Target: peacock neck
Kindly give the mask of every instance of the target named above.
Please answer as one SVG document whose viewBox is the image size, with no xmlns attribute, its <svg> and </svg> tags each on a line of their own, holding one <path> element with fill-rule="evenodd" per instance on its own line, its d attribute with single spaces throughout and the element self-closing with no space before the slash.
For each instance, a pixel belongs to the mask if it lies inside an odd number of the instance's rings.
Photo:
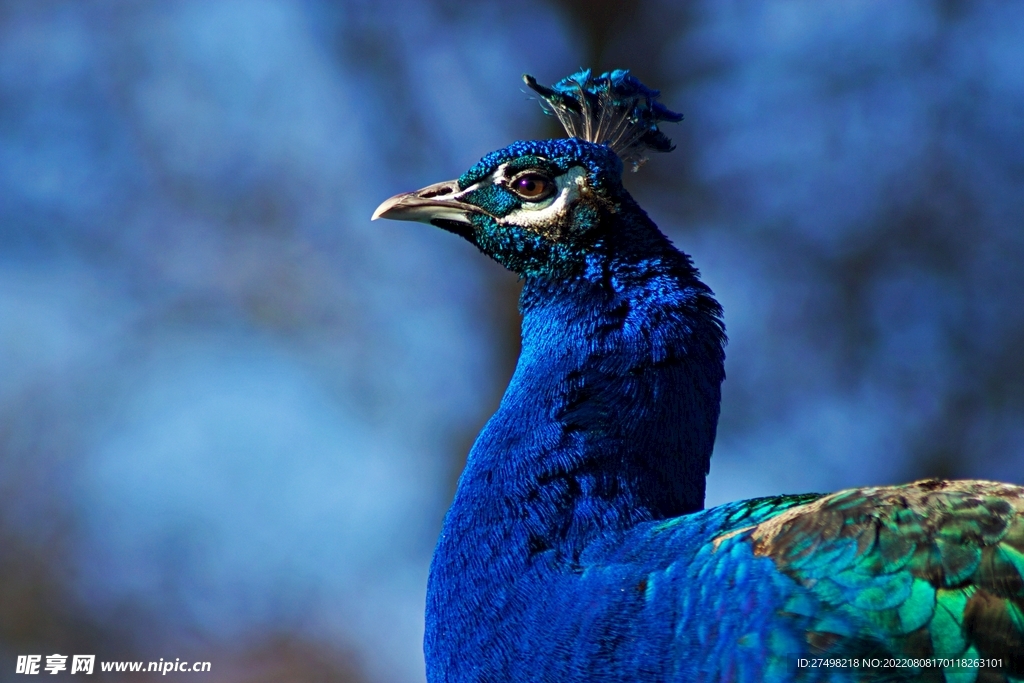
<svg viewBox="0 0 1024 683">
<path fill-rule="evenodd" d="M 582 272 L 571 278 L 527 277 L 522 294 L 522 353 L 506 394 L 472 450 L 450 515 L 491 518 L 531 555 L 553 549 L 559 556 L 574 558 L 596 536 L 631 527 L 643 521 L 677 516 L 703 508 L 705 481 L 717 423 L 723 367 L 721 312 L 686 257 L 656 232 L 639 257 L 618 245 L 611 245 L 624 256 L 612 260 L 598 247 Z M 489 524 L 480 518 L 472 525 L 480 530 Z"/>
<path fill-rule="evenodd" d="M 614 543 L 619 533 L 647 520 L 673 517 L 702 509 L 706 476 L 717 423 L 724 356 L 720 309 L 688 260 L 665 241 L 663 250 L 647 248 L 648 257 L 617 260 L 595 258 L 579 276 L 567 279 L 527 278 L 521 299 L 523 344 L 519 362 L 502 402 L 473 447 L 445 522 L 432 564 L 428 590 L 425 648 L 429 680 L 456 680 L 449 672 L 471 667 L 457 653 L 508 650 L 501 634 L 516 632 L 517 620 L 531 608 L 522 602 L 532 586 L 549 586 L 554 574 L 567 581 L 598 539 Z"/>
</svg>

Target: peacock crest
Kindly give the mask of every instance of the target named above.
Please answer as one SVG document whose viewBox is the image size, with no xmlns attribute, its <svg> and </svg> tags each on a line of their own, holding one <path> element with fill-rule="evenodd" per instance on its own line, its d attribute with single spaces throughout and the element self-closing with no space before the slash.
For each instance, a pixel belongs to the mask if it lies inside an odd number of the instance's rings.
<svg viewBox="0 0 1024 683">
<path fill-rule="evenodd" d="M 616 70 L 594 77 L 590 69 L 584 69 L 548 87 L 540 84 L 531 75 L 524 75 L 525 84 L 541 96 L 541 105 L 545 112 L 558 118 L 569 136 L 609 146 L 635 172 L 646 159 L 646 151 L 667 152 L 675 148 L 669 138 L 657 128 L 660 121 L 680 122 L 684 115 L 670 110 L 657 101 L 661 91 L 648 88 L 626 70 Z"/>
</svg>

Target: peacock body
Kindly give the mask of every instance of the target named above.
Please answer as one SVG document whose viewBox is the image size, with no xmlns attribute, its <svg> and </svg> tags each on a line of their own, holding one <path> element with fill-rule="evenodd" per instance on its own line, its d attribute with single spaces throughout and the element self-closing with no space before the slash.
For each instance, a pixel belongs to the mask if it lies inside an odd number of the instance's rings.
<svg viewBox="0 0 1024 683">
<path fill-rule="evenodd" d="M 1024 488 L 982 481 L 921 481 L 913 484 L 750 500 L 703 510 L 704 488 L 718 420 L 725 340 L 720 308 L 688 258 L 670 243 L 621 185 L 624 164 L 640 165 L 646 152 L 672 149 L 657 123 L 682 119 L 656 101 L 659 95 L 622 70 L 595 77 L 583 70 L 549 88 L 527 80 L 572 138 L 519 142 L 487 155 L 458 179 L 394 197 L 380 206 L 374 216 L 428 222 L 459 235 L 522 277 L 522 353 L 502 402 L 473 446 L 437 546 L 428 584 L 425 649 L 429 682 L 580 681 L 634 682 L 705 681 L 1024 681 Z"/>
</svg>

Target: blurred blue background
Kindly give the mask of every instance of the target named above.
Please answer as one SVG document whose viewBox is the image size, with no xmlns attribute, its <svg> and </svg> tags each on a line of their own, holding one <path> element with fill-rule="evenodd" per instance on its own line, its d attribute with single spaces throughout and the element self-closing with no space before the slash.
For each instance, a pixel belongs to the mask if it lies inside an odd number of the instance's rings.
<svg viewBox="0 0 1024 683">
<path fill-rule="evenodd" d="M 894 3 L 523 0 L 519 2 L 214 0 L 91 3 L 0 1 L 0 667 L 0 680 L 13 679 L 16 654 L 93 653 L 100 659 L 201 659 L 213 662 L 205 681 L 422 681 L 422 607 L 429 556 L 466 451 L 500 396 L 517 351 L 516 279 L 449 234 L 417 224 L 368 222 L 376 204 L 395 193 L 457 176 L 486 152 L 517 139 L 559 134 L 522 90 L 523 71 L 550 83 L 582 66 L 630 68 L 687 119 L 666 131 L 679 146 L 625 179 L 641 204 L 696 262 L 724 305 L 730 338 L 721 425 L 709 483 L 708 504 L 758 495 L 896 482 L 929 475 L 1024 480 L 1024 4 L 936 0 Z"/>
</svg>

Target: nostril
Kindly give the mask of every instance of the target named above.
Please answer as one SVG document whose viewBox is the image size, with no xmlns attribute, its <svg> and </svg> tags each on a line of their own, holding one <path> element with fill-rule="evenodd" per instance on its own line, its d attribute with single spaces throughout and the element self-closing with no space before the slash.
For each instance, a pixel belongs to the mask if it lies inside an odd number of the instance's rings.
<svg viewBox="0 0 1024 683">
<path fill-rule="evenodd" d="M 451 194 L 455 188 L 451 185 L 446 185 L 444 186 L 432 188 L 422 193 L 420 197 L 427 198 L 432 198 Z"/>
</svg>

